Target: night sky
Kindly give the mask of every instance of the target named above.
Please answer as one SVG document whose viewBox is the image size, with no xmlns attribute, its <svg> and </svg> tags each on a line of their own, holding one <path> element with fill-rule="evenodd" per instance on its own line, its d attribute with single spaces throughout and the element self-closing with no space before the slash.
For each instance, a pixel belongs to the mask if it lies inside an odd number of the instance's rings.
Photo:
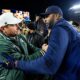
<svg viewBox="0 0 80 80">
<path fill-rule="evenodd" d="M 34 15 L 44 12 L 46 7 L 52 5 L 56 5 L 60 6 L 64 13 L 64 17 L 67 18 L 68 18 L 68 11 L 70 7 L 76 3 L 79 3 L 80 0 L 0 0 L 0 8 L 7 8 L 12 9 L 25 10 L 30 11 L 31 17 L 32 19 L 34 16 Z"/>
</svg>

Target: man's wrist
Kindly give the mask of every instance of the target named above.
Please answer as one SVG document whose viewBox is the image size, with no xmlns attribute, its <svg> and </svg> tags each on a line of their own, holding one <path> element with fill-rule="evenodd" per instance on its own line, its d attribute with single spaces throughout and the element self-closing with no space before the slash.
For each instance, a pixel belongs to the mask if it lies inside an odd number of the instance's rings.
<svg viewBox="0 0 80 80">
<path fill-rule="evenodd" d="M 40 50 L 41 53 L 44 57 L 45 51 L 44 50 Z"/>
</svg>

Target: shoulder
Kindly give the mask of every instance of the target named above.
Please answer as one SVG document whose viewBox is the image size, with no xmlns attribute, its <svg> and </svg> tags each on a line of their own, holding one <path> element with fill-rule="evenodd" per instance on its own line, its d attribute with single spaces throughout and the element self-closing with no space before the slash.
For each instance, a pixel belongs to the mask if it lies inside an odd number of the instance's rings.
<svg viewBox="0 0 80 80">
<path fill-rule="evenodd" d="M 12 44 L 12 43 L 9 38 L 4 35 L 1 33 L 0 34 L 0 44 L 4 44 L 2 45 L 6 44 L 4 45 Z"/>
</svg>

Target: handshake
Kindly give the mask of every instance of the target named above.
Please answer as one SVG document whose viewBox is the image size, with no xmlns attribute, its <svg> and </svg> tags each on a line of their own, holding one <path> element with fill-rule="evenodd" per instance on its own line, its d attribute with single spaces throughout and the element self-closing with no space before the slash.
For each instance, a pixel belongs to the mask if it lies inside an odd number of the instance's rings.
<svg viewBox="0 0 80 80">
<path fill-rule="evenodd" d="M 0 65 L 1 65 L 6 68 L 11 69 L 16 67 L 18 61 L 14 61 L 16 60 L 11 56 L 7 55 L 9 54 L 4 53 L 0 54 L 7 60 L 5 61 L 0 60 Z"/>
</svg>

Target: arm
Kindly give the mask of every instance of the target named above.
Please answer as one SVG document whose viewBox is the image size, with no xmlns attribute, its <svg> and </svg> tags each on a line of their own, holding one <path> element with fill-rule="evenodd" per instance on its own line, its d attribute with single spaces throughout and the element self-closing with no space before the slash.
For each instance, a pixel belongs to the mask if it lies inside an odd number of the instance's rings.
<svg viewBox="0 0 80 80">
<path fill-rule="evenodd" d="M 38 51 L 40 49 L 36 47 L 32 44 L 27 41 L 26 36 L 21 34 L 22 35 L 18 35 L 27 43 L 28 46 L 34 50 L 34 52 Z"/>
<path fill-rule="evenodd" d="M 24 59 L 28 60 L 32 60 L 36 58 L 41 57 L 43 54 L 44 56 L 44 51 L 39 48 L 36 47 L 30 43 L 26 40 L 26 36 L 24 35 L 19 35 L 21 39 L 22 38 L 23 39 L 27 46 L 28 47 L 32 48 L 30 49 L 35 51 L 32 53 L 34 54 L 29 55 L 25 55 L 26 58 Z"/>
<path fill-rule="evenodd" d="M 28 62 L 24 61 L 18 61 L 17 66 L 16 64 L 16 68 L 26 71 L 26 73 L 32 73 L 47 74 L 51 74 L 52 75 L 56 73 L 60 66 L 62 62 L 67 49 L 69 39 L 68 34 L 66 30 L 60 27 L 55 27 L 52 31 L 50 37 L 49 44 L 48 45 L 48 49 L 44 56 L 42 56 L 42 57 Z"/>
</svg>

